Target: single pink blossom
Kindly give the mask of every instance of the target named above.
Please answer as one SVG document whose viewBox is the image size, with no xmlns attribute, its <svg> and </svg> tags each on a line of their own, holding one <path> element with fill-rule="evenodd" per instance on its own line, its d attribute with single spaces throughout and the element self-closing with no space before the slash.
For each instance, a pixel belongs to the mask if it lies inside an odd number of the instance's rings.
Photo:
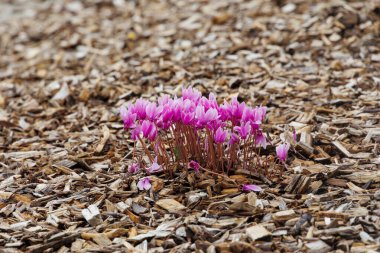
<svg viewBox="0 0 380 253">
<path fill-rule="evenodd" d="M 196 104 L 192 101 L 188 99 L 182 101 L 181 106 L 182 111 L 187 112 L 194 112 L 196 107 Z"/>
<path fill-rule="evenodd" d="M 290 144 L 286 143 L 284 144 L 280 144 L 280 145 L 276 147 L 276 151 L 277 155 L 280 160 L 281 161 L 285 162 L 287 158 L 289 147 L 290 149 Z"/>
<path fill-rule="evenodd" d="M 241 122 L 241 126 L 235 126 L 234 129 L 239 135 L 241 138 L 242 139 L 246 139 L 250 132 L 251 128 L 251 126 L 249 122 L 244 123 L 242 122 Z"/>
<path fill-rule="evenodd" d="M 175 122 L 179 122 L 181 119 L 182 105 L 183 101 L 181 100 L 175 100 L 173 103 L 172 107 L 171 108 L 173 116 L 172 114 L 172 120 Z"/>
<path fill-rule="evenodd" d="M 157 163 L 157 157 L 155 157 L 154 161 L 151 165 L 151 166 L 146 168 L 146 170 L 147 172 L 152 174 L 153 173 L 158 172 L 162 170 L 162 166 Z"/>
<path fill-rule="evenodd" d="M 225 140 L 227 136 L 227 131 L 222 129 L 220 126 L 216 131 L 214 135 L 214 139 L 215 143 L 220 144 L 218 143 L 223 143 Z"/>
<path fill-rule="evenodd" d="M 231 119 L 231 112 L 230 105 L 225 101 L 224 100 L 224 104 L 219 106 L 218 111 L 219 115 L 221 120 L 226 121 L 232 120 Z"/>
<path fill-rule="evenodd" d="M 142 126 L 138 125 L 132 130 L 131 131 L 131 136 L 132 140 L 136 141 L 136 139 L 137 141 L 139 137 L 141 132 L 141 127 Z"/>
<path fill-rule="evenodd" d="M 140 169 L 140 167 L 138 163 L 132 163 L 132 164 L 128 166 L 128 172 L 132 174 L 133 174 L 137 173 Z"/>
<path fill-rule="evenodd" d="M 194 171 L 199 172 L 200 168 L 200 167 L 199 163 L 195 162 L 197 161 L 191 160 L 188 165 L 189 168 L 194 169 Z"/>
<path fill-rule="evenodd" d="M 216 97 L 214 93 L 210 92 L 212 93 L 209 93 L 209 100 L 208 98 L 210 105 L 210 107 L 216 109 L 219 107 L 217 101 L 216 102 Z"/>
<path fill-rule="evenodd" d="M 209 124 L 210 129 L 211 129 L 215 131 L 219 128 L 223 128 L 226 127 L 227 124 L 225 124 L 227 123 L 219 119 L 218 119 L 214 121 Z"/>
<path fill-rule="evenodd" d="M 146 110 L 145 108 L 147 118 L 152 121 L 154 121 L 159 117 L 161 112 L 162 112 L 162 106 L 158 106 L 154 103 L 148 103 L 146 106 Z"/>
<path fill-rule="evenodd" d="M 234 134 L 236 133 L 231 133 L 230 140 L 229 138 L 228 145 L 229 145 L 231 146 L 239 142 L 239 138 L 238 135 Z"/>
<path fill-rule="evenodd" d="M 132 113 L 136 113 L 138 119 L 140 120 L 144 120 L 146 117 L 146 107 L 148 103 L 149 102 L 145 100 L 140 98 L 141 99 L 137 99 L 135 105 L 130 107 L 130 112 Z"/>
<path fill-rule="evenodd" d="M 143 177 L 145 178 L 141 178 L 137 184 L 138 189 L 142 191 L 145 190 L 149 190 L 151 187 L 151 182 L 149 178 L 150 177 Z"/>
<path fill-rule="evenodd" d="M 164 123 L 169 122 L 172 120 L 174 113 L 172 108 L 174 107 L 170 104 L 165 104 L 163 107 L 162 113 L 161 115 L 161 119 Z"/>
<path fill-rule="evenodd" d="M 172 100 L 171 98 L 170 100 L 170 96 L 166 94 L 165 93 L 162 97 L 158 98 L 158 104 L 162 106 L 163 106 L 170 103 Z"/>
<path fill-rule="evenodd" d="M 157 129 L 155 125 L 153 125 L 152 131 L 150 133 L 148 137 L 149 141 L 154 141 L 156 139 L 157 135 L 158 134 Z"/>
<path fill-rule="evenodd" d="M 256 122 L 250 121 L 251 130 L 251 134 L 253 134 L 258 130 L 259 130 L 261 122 L 259 121 L 254 121 Z"/>
<path fill-rule="evenodd" d="M 218 113 L 216 109 L 212 108 L 211 108 L 209 109 L 208 109 L 204 115 L 203 120 L 203 121 L 208 122 L 215 120 L 218 118 Z"/>
<path fill-rule="evenodd" d="M 262 191 L 262 188 L 259 186 L 252 184 L 246 184 L 242 186 L 242 191 L 247 192 L 253 191 L 258 192 Z"/>
<path fill-rule="evenodd" d="M 187 125 L 191 125 L 194 119 L 194 112 L 184 112 L 184 114 L 183 112 L 181 116 L 182 122 L 183 124 Z"/>
<path fill-rule="evenodd" d="M 202 94 L 198 90 L 194 89 L 191 87 L 187 88 L 183 88 L 182 91 L 182 96 L 183 100 L 188 99 L 194 102 L 196 102 L 201 98 Z"/>
<path fill-rule="evenodd" d="M 141 130 L 142 132 L 144 137 L 149 139 L 149 140 L 153 141 L 157 135 L 157 130 L 155 126 L 151 121 L 145 120 L 144 120 L 141 126 Z"/>
<path fill-rule="evenodd" d="M 233 123 L 235 123 L 239 122 L 242 118 L 243 114 L 246 109 L 246 106 L 244 102 L 243 103 L 239 103 L 237 100 L 237 98 L 234 98 L 232 101 L 230 106 L 230 110 L 232 118 Z"/>
<path fill-rule="evenodd" d="M 265 118 L 267 107 L 263 106 L 259 106 L 261 107 L 257 107 L 254 109 L 255 115 L 253 120 L 256 121 L 258 121 L 263 122 Z"/>
<path fill-rule="evenodd" d="M 218 111 L 215 109 L 211 108 L 205 112 L 205 110 L 204 106 L 200 105 L 196 107 L 195 117 L 197 120 L 197 125 L 198 127 L 202 127 L 206 125 L 212 121 L 217 119 L 218 117 Z"/>
<path fill-rule="evenodd" d="M 124 128 L 127 129 L 134 128 L 135 126 L 136 119 L 137 115 L 134 113 L 129 112 L 124 106 L 120 108 L 120 114 L 124 124 Z"/>
<path fill-rule="evenodd" d="M 258 131 L 256 134 L 255 144 L 260 147 L 264 147 L 262 148 L 266 149 L 267 143 L 266 144 L 266 139 L 264 135 L 261 131 Z"/>
</svg>

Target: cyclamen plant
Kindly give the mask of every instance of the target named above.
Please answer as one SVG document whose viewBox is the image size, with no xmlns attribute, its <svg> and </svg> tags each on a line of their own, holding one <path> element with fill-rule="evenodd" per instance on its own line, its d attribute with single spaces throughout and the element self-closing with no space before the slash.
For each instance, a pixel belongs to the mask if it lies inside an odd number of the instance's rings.
<svg viewBox="0 0 380 253">
<path fill-rule="evenodd" d="M 211 93 L 208 98 L 202 96 L 200 92 L 192 88 L 183 88 L 181 98 L 171 98 L 167 95 L 159 98 L 157 103 L 139 99 L 133 104 L 129 104 L 125 107 L 121 107 L 120 112 L 124 124 L 124 128 L 130 132 L 131 137 L 135 142 L 133 157 L 133 163 L 128 167 L 128 172 L 135 173 L 143 167 L 148 175 L 159 171 L 165 171 L 172 175 L 176 168 L 181 167 L 193 170 L 197 172 L 201 169 L 219 173 L 226 173 L 239 168 L 256 171 L 265 174 L 273 163 L 268 157 L 263 157 L 260 153 L 261 148 L 267 148 L 267 139 L 260 126 L 265 118 L 267 108 L 263 106 L 252 108 L 243 103 L 238 102 L 236 98 L 229 102 L 225 101 L 220 106 L 217 102 L 215 95 Z M 285 166 L 289 145 L 285 143 L 278 146 L 276 150 L 279 162 L 283 164 L 276 167 Z M 150 162 L 146 162 L 141 156 L 136 156 L 136 145 L 138 141 Z M 140 183 L 139 188 L 146 189 L 150 179 L 146 177 Z M 247 187 L 243 190 L 249 190 L 253 187 Z"/>
</svg>

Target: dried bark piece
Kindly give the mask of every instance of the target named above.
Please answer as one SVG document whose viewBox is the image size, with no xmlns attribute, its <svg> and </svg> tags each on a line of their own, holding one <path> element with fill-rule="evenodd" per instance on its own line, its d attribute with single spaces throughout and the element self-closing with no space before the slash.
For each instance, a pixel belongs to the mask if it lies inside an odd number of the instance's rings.
<svg viewBox="0 0 380 253">
<path fill-rule="evenodd" d="M 28 247 L 26 252 L 31 253 L 41 253 L 48 249 L 53 248 L 51 249 L 55 250 L 59 249 L 61 246 L 65 245 L 69 245 L 77 239 L 80 235 L 80 233 L 73 233 L 73 234 L 57 238 L 56 237 L 53 241 L 42 244 L 33 245 Z"/>
<path fill-rule="evenodd" d="M 6 160 L 7 159 L 12 158 L 21 160 L 24 159 L 38 157 L 46 155 L 46 152 L 44 151 L 21 151 L 19 152 L 14 152 L 4 153 L 0 153 L 0 157 L 2 154 Z"/>
<path fill-rule="evenodd" d="M 361 224 L 356 226 L 348 226 L 333 228 L 325 229 L 321 230 L 317 230 L 313 232 L 315 236 L 324 235 L 337 235 L 335 234 L 344 235 L 344 234 L 351 235 L 358 234 L 362 228 Z"/>
<path fill-rule="evenodd" d="M 332 144 L 342 153 L 347 157 L 352 157 L 352 155 L 345 147 L 345 146 L 338 141 L 333 141 Z"/>
<path fill-rule="evenodd" d="M 242 242 L 225 242 L 227 243 L 223 243 L 217 244 L 215 245 L 215 249 L 217 252 L 224 253 L 254 253 L 258 251 L 253 247 L 253 246 L 248 243 Z M 209 251 L 208 248 L 207 251 Z M 209 246 L 210 247 L 213 245 Z"/>
<path fill-rule="evenodd" d="M 271 234 L 264 226 L 260 225 L 254 225 L 256 226 L 252 226 L 246 229 L 246 233 L 248 236 L 252 241 L 256 241 L 258 239 L 265 238 L 263 237 L 271 236 Z"/>
<path fill-rule="evenodd" d="M 176 213 L 185 209 L 187 208 L 177 201 L 173 199 L 161 199 L 157 201 L 156 204 L 171 213 Z"/>
<path fill-rule="evenodd" d="M 110 131 L 109 129 L 105 124 L 102 129 L 103 135 L 103 136 L 100 142 L 96 148 L 95 151 L 96 154 L 101 154 L 102 150 L 103 152 L 104 147 L 110 136 Z"/>
<path fill-rule="evenodd" d="M 289 183 L 285 189 L 287 192 L 295 194 L 301 194 L 306 192 L 309 187 L 311 182 L 311 178 L 303 175 L 294 175 L 292 178 L 291 182 Z"/>
<path fill-rule="evenodd" d="M 82 232 L 81 237 L 86 240 L 90 240 L 90 239 L 97 243 L 100 247 L 106 247 L 112 244 L 112 241 L 108 238 L 106 234 L 102 233 L 83 233 Z"/>
<path fill-rule="evenodd" d="M 313 253 L 320 253 L 329 252 L 331 249 L 331 247 L 323 241 L 322 240 L 318 240 L 318 241 L 307 243 L 306 246 L 308 250 L 308 252 Z"/>
<path fill-rule="evenodd" d="M 380 182 L 380 171 L 365 171 L 361 172 L 355 172 L 348 175 L 344 175 L 340 176 L 340 177 L 351 181 L 359 184 L 363 184 L 368 182 L 371 181 L 376 183 Z"/>
<path fill-rule="evenodd" d="M 82 210 L 82 214 L 83 216 L 90 225 L 94 227 L 101 224 L 103 221 L 99 210 L 97 206 L 93 205 L 91 205 L 86 209 Z"/>
<path fill-rule="evenodd" d="M 284 221 L 288 220 L 297 216 L 294 210 L 290 209 L 291 210 L 286 210 L 277 212 L 272 215 L 272 218 L 276 221 Z"/>
<path fill-rule="evenodd" d="M 347 187 L 348 187 L 353 191 L 359 193 L 363 193 L 366 191 L 360 187 L 359 187 L 351 182 L 347 182 Z"/>
</svg>

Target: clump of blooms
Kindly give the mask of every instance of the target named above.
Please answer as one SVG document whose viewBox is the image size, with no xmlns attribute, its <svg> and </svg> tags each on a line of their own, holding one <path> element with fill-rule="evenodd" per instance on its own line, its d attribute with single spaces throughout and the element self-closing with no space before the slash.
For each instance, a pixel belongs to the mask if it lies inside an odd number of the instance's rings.
<svg viewBox="0 0 380 253">
<path fill-rule="evenodd" d="M 149 161 L 145 161 L 134 152 L 133 163 L 128 169 L 130 173 L 135 173 L 144 167 L 147 174 L 163 171 L 171 173 L 180 167 L 198 171 L 203 168 L 211 171 L 228 173 L 232 170 L 242 169 L 266 172 L 270 166 L 270 159 L 260 155 L 260 148 L 267 149 L 267 138 L 261 129 L 261 125 L 265 118 L 267 108 L 262 106 L 252 107 L 247 106 L 244 102 L 240 103 L 236 98 L 229 102 L 225 100 L 223 104 L 217 104 L 215 95 L 211 94 L 207 97 L 202 96 L 200 92 L 191 88 L 182 90 L 182 97 L 171 98 L 167 95 L 159 98 L 157 103 L 142 99 L 138 99 L 135 103 L 121 108 L 120 112 L 125 128 L 130 134 L 132 140 L 140 143 L 143 151 Z M 278 158 L 282 163 L 286 161 L 289 144 L 281 144 L 277 149 Z M 146 190 L 141 180 L 139 188 Z M 144 185 L 148 184 L 145 178 Z M 246 186 L 247 190 L 253 190 Z"/>
</svg>

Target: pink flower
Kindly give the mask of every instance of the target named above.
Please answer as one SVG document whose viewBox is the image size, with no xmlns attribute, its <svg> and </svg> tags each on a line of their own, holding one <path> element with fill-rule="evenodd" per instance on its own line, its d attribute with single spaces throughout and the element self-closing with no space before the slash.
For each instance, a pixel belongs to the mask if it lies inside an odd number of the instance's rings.
<svg viewBox="0 0 380 253">
<path fill-rule="evenodd" d="M 182 122 L 183 124 L 187 125 L 191 125 L 193 121 L 195 114 L 194 116 L 194 112 L 184 112 L 184 114 L 183 112 L 181 116 Z"/>
<path fill-rule="evenodd" d="M 148 137 L 149 141 L 154 141 L 156 139 L 157 135 L 158 134 L 157 129 L 155 125 L 153 125 L 152 131 L 150 133 Z"/>
<path fill-rule="evenodd" d="M 161 164 L 160 166 L 157 162 L 157 157 L 155 157 L 154 161 L 150 167 L 146 168 L 147 172 L 152 173 L 158 172 L 162 170 Z"/>
<path fill-rule="evenodd" d="M 171 103 L 169 102 L 173 100 L 171 100 L 169 95 L 166 94 L 162 96 L 163 97 L 158 98 L 158 104 L 162 106 L 167 105 L 165 104 Z"/>
<path fill-rule="evenodd" d="M 224 100 L 224 104 L 220 106 L 219 106 L 218 110 L 220 117 L 221 120 L 226 121 L 231 120 L 231 114 L 230 105 L 225 101 Z"/>
<path fill-rule="evenodd" d="M 257 107 L 254 109 L 247 107 L 246 107 L 243 114 L 242 119 L 242 121 L 251 123 L 251 132 L 254 133 L 255 131 L 255 130 L 259 129 L 260 125 L 264 119 L 266 111 L 266 107 Z"/>
<path fill-rule="evenodd" d="M 234 133 L 232 133 L 230 137 L 230 141 L 229 139 L 228 145 L 233 146 L 231 145 L 235 145 L 234 144 L 239 142 L 239 138 L 238 135 L 237 135 Z"/>
<path fill-rule="evenodd" d="M 142 129 L 140 125 L 138 125 L 132 130 L 131 131 L 131 137 L 133 141 L 134 139 L 134 141 L 138 140 L 139 136 L 140 136 L 141 130 Z"/>
<path fill-rule="evenodd" d="M 143 120 L 146 118 L 146 107 L 148 103 L 146 100 L 142 99 L 137 99 L 135 105 L 133 106 L 131 106 L 130 111 L 132 113 L 136 113 L 138 118 L 138 119 Z"/>
<path fill-rule="evenodd" d="M 242 139 L 246 139 L 250 132 L 251 128 L 250 124 L 251 123 L 247 122 L 245 124 L 242 122 L 241 121 L 241 126 L 239 127 L 240 126 L 235 126 L 234 129 L 240 136 Z"/>
<path fill-rule="evenodd" d="M 158 106 L 154 103 L 148 103 L 146 106 L 146 110 L 145 108 L 147 118 L 152 121 L 156 120 L 159 116 L 162 111 L 162 106 Z"/>
<path fill-rule="evenodd" d="M 172 120 L 174 113 L 172 109 L 172 105 L 166 104 L 163 107 L 163 108 L 161 116 L 162 120 L 164 123 L 169 122 Z"/>
<path fill-rule="evenodd" d="M 192 101 L 188 99 L 184 100 L 183 99 L 181 106 L 182 104 L 182 110 L 186 112 L 194 112 L 196 107 L 196 104 Z"/>
<path fill-rule="evenodd" d="M 189 168 L 194 169 L 194 171 L 199 172 L 200 168 L 200 167 L 199 163 L 195 162 L 197 161 L 191 160 L 188 165 Z"/>
<path fill-rule="evenodd" d="M 248 107 L 246 107 L 243 113 L 242 117 L 242 121 L 246 122 L 250 121 L 254 119 L 254 114 L 255 114 L 253 109 Z"/>
<path fill-rule="evenodd" d="M 280 144 L 280 145 L 276 147 L 276 151 L 277 155 L 280 160 L 281 161 L 285 162 L 287 158 L 288 151 L 290 147 L 291 146 L 287 143 L 283 144 Z"/>
<path fill-rule="evenodd" d="M 143 177 L 145 178 L 141 178 L 137 184 L 138 189 L 142 191 L 145 190 L 149 190 L 151 187 L 151 183 L 149 177 Z"/>
<path fill-rule="evenodd" d="M 254 109 L 255 113 L 254 121 L 258 121 L 263 122 L 265 118 L 267 107 L 259 106 L 261 107 L 257 107 Z"/>
<path fill-rule="evenodd" d="M 216 109 L 212 108 L 208 109 L 204 116 L 204 121 L 209 122 L 217 119 L 218 117 L 218 113 Z"/>
<path fill-rule="evenodd" d="M 208 98 L 210 105 L 210 107 L 217 109 L 219 107 L 217 101 L 216 102 L 216 97 L 214 93 L 211 92 L 209 95 L 209 100 Z"/>
<path fill-rule="evenodd" d="M 125 107 L 121 107 L 120 110 L 120 114 L 124 124 L 124 128 L 126 129 L 133 128 L 135 127 L 136 118 L 138 116 L 134 113 L 129 112 Z"/>
<path fill-rule="evenodd" d="M 183 100 L 189 99 L 190 100 L 194 102 L 196 102 L 201 98 L 202 94 L 198 91 L 197 90 L 192 88 L 193 87 L 188 87 L 190 88 L 183 88 L 182 91 L 182 96 Z"/>
<path fill-rule="evenodd" d="M 242 190 L 246 192 L 253 191 L 258 192 L 262 191 L 262 188 L 259 186 L 252 184 L 246 184 L 242 186 Z"/>
<path fill-rule="evenodd" d="M 237 98 L 234 98 L 231 103 L 230 110 L 233 122 L 236 123 L 240 121 L 244 112 L 244 111 L 246 108 L 246 106 L 244 102 L 243 103 L 239 103 L 237 100 Z"/>
<path fill-rule="evenodd" d="M 157 129 L 153 123 L 147 120 L 144 120 L 141 126 L 141 129 L 144 137 L 147 138 L 151 141 L 152 141 L 156 138 L 157 134 Z"/>
<path fill-rule="evenodd" d="M 172 106 L 171 109 L 173 114 L 172 119 L 175 122 L 179 122 L 181 118 L 181 112 L 182 102 L 181 100 L 178 100 L 174 101 Z"/>
<path fill-rule="evenodd" d="M 132 164 L 128 166 L 128 172 L 132 174 L 133 174 L 137 173 L 140 169 L 140 167 L 138 163 L 132 163 Z"/>
<path fill-rule="evenodd" d="M 259 121 L 254 122 L 250 121 L 251 130 L 251 134 L 254 134 L 260 127 L 261 122 Z"/>
<path fill-rule="evenodd" d="M 201 105 L 199 106 L 197 106 L 195 114 L 195 116 L 198 122 L 197 121 L 197 126 L 200 127 L 202 127 L 206 125 L 212 121 L 217 119 L 218 117 L 218 111 L 215 109 L 211 108 L 205 112 L 205 108 Z"/>
<path fill-rule="evenodd" d="M 267 145 L 265 136 L 264 135 L 261 131 L 258 131 L 256 134 L 255 144 L 260 147 L 264 147 L 262 148 L 266 149 L 266 145 Z"/>
<path fill-rule="evenodd" d="M 216 131 L 214 135 L 214 139 L 215 143 L 220 144 L 218 143 L 223 143 L 225 140 L 227 136 L 227 131 L 223 130 L 220 126 Z"/>
</svg>

